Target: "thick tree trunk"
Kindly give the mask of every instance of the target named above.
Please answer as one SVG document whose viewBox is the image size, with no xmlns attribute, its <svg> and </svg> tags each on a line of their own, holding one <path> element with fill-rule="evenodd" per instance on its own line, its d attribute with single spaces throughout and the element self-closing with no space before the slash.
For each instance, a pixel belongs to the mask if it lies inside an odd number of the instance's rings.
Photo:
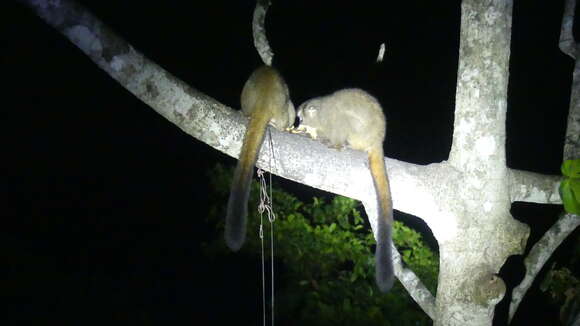
<svg viewBox="0 0 580 326">
<path fill-rule="evenodd" d="M 508 256 L 523 252 L 529 229 L 512 218 L 509 212 L 511 202 L 509 194 L 508 172 L 505 156 L 505 132 L 512 4 L 511 0 L 482 1 L 478 0 L 463 0 L 462 7 L 459 65 L 453 142 L 449 162 L 461 175 L 456 196 L 458 200 L 449 210 L 454 223 L 449 226 L 454 231 L 445 238 L 438 237 L 440 245 L 440 271 L 436 303 L 437 307 L 436 325 L 491 325 L 496 304 L 503 298 L 506 290 L 504 282 L 496 275 Z"/>
</svg>

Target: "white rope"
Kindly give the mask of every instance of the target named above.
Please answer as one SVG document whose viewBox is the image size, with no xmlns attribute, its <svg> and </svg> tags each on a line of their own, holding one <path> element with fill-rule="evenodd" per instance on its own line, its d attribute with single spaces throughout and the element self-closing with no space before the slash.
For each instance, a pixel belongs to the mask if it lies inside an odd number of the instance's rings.
<svg viewBox="0 0 580 326">
<path fill-rule="evenodd" d="M 263 215 L 260 211 L 260 218 L 259 235 L 261 243 L 261 260 L 262 282 L 262 304 L 263 310 L 262 308 L 263 316 L 263 326 L 267 325 L 266 324 L 266 308 L 265 299 L 266 301 L 265 294 L 265 263 L 264 250 L 263 227 Z M 258 171 L 258 175 L 260 176 L 262 172 L 259 168 Z"/>
<path fill-rule="evenodd" d="M 268 186 L 266 183 L 264 176 L 264 171 L 258 168 L 257 175 L 260 182 L 260 201 L 258 207 L 258 211 L 260 215 L 260 223 L 259 234 L 261 241 L 262 274 L 262 293 L 263 297 L 262 301 L 263 309 L 263 325 L 266 326 L 266 312 L 265 279 L 265 255 L 263 233 L 263 213 L 266 212 L 270 225 L 270 249 L 271 257 L 270 256 L 271 269 L 271 325 L 274 326 L 274 247 L 274 222 L 276 218 L 273 208 L 272 198 L 272 176 L 270 172 L 269 177 L 269 196 L 268 193 Z M 273 146 L 271 134 L 268 129 L 269 140 L 271 152 L 269 166 L 270 164 L 270 171 L 272 171 Z"/>
</svg>

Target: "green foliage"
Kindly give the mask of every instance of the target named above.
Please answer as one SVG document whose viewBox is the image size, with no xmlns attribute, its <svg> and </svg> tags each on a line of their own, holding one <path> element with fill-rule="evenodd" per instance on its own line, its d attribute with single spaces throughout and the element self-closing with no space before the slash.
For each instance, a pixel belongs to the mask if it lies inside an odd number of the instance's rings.
<svg viewBox="0 0 580 326">
<path fill-rule="evenodd" d="M 436 289 L 439 265 L 439 258 L 423 241 L 421 234 L 406 226 L 401 222 L 395 220 L 394 225 L 393 239 L 404 261 L 414 272 L 431 292 L 435 293 Z"/>
<path fill-rule="evenodd" d="M 273 188 L 273 205 L 278 219 L 274 222 L 275 258 L 284 264 L 284 273 L 276 278 L 282 278 L 283 288 L 277 289 L 277 309 L 279 319 L 290 318 L 298 324 L 332 325 L 422 325 L 431 323 L 430 319 L 420 310 L 398 282 L 388 294 L 378 292 L 374 279 L 374 238 L 359 211 L 360 203 L 351 199 L 338 196 L 327 202 L 320 198 L 313 198 L 312 203 L 303 203 L 289 193 Z M 434 294 L 438 270 L 438 258 L 423 242 L 419 233 L 395 221 L 393 236 L 406 264 L 415 271 Z M 223 218 L 228 194 L 231 171 L 218 166 L 212 173 L 215 190 L 220 196 L 209 217 L 209 222 L 216 224 L 219 229 L 223 229 Z M 258 234 L 260 219 L 257 211 L 258 183 L 253 183 L 249 205 L 247 242 L 241 250 L 256 255 L 260 255 L 260 240 Z M 227 253 L 221 236 L 207 247 L 207 253 L 213 256 Z M 270 238 L 268 220 L 264 217 L 265 240 Z"/>
<path fill-rule="evenodd" d="M 556 305 L 560 307 L 560 320 L 563 325 L 571 325 L 573 320 L 580 311 L 580 280 L 578 280 L 568 268 L 563 267 L 556 269 L 554 264 L 541 284 L 540 289 L 544 292 L 549 295 L 550 300 Z"/>
<path fill-rule="evenodd" d="M 564 177 L 563 181 L 561 182 L 559 190 L 566 212 L 580 215 L 580 158 L 575 160 L 566 160 L 562 165 L 561 170 Z"/>
</svg>

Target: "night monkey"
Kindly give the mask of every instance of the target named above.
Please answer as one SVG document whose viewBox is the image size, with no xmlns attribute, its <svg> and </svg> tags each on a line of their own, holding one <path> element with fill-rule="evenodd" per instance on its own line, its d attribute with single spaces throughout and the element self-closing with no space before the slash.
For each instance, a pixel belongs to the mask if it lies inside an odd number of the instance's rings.
<svg viewBox="0 0 580 326">
<path fill-rule="evenodd" d="M 239 250 L 244 243 L 246 232 L 247 203 L 254 166 L 263 141 L 267 125 L 270 124 L 281 131 L 293 126 L 295 119 L 295 109 L 290 99 L 288 88 L 282 77 L 273 67 L 263 66 L 254 71 L 246 82 L 241 93 L 241 105 L 243 114 L 249 117 L 249 121 L 244 137 L 238 163 L 235 170 L 228 202 L 225 230 L 225 238 L 227 246 L 234 251 Z"/>
<path fill-rule="evenodd" d="M 394 280 L 391 249 L 391 237 L 393 218 L 392 200 L 384 160 L 383 143 L 386 132 L 386 120 L 380 104 L 373 96 L 360 89 L 343 89 L 326 96 L 318 97 L 307 101 L 300 106 L 297 113 L 299 120 L 299 125 L 295 131 L 308 133 L 312 138 L 321 140 L 331 146 L 340 148 L 346 146 L 356 150 L 367 152 L 372 177 L 374 184 L 379 211 L 377 245 L 375 254 L 376 262 L 376 281 L 380 291 L 387 292 L 392 286 Z"/>
</svg>

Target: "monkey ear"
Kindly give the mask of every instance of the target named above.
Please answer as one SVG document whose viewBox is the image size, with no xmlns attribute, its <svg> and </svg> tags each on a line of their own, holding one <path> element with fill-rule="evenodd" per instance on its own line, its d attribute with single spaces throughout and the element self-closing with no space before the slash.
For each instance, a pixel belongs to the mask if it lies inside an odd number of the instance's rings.
<svg viewBox="0 0 580 326">
<path fill-rule="evenodd" d="M 316 111 L 316 107 L 313 105 L 307 105 L 304 111 L 310 117 L 314 116 Z"/>
</svg>

